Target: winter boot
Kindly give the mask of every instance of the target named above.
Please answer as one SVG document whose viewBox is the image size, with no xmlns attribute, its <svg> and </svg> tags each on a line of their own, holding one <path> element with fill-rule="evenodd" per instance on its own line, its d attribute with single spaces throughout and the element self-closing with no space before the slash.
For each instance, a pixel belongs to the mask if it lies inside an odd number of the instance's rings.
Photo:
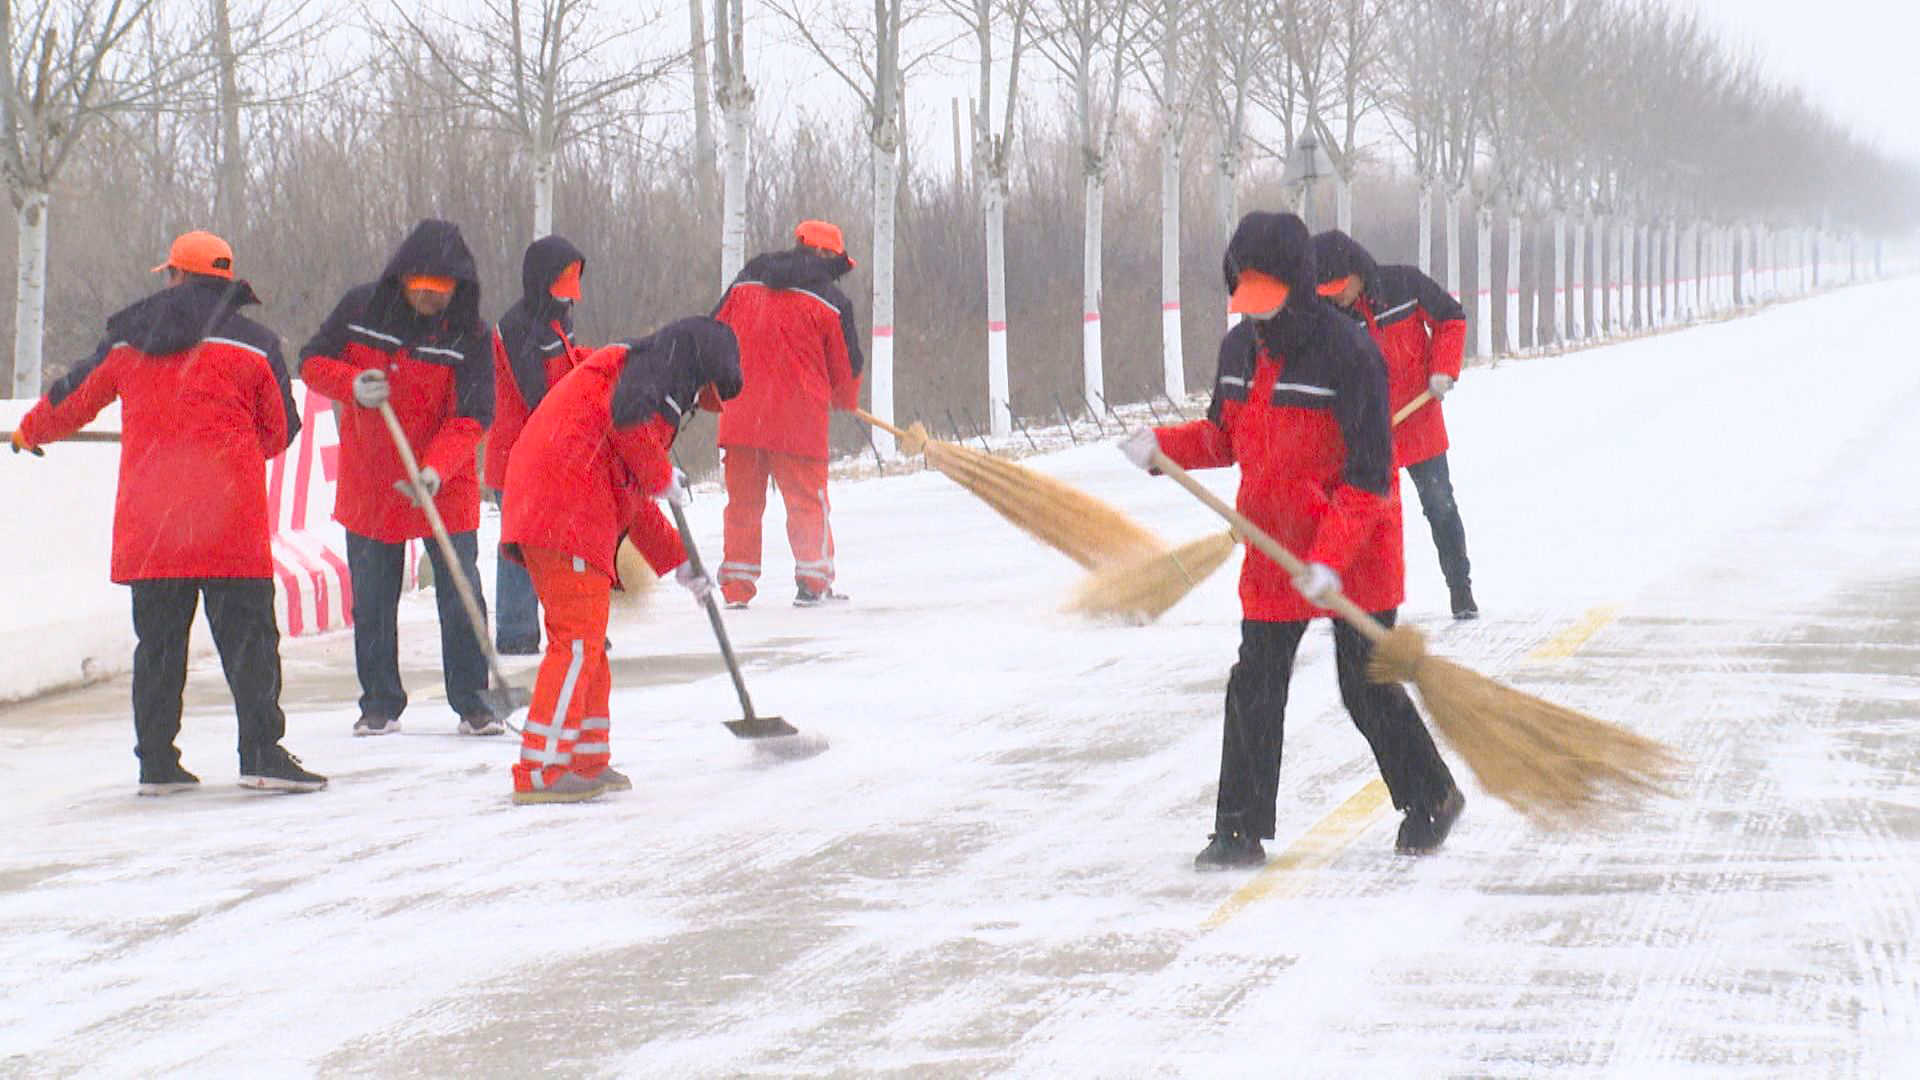
<svg viewBox="0 0 1920 1080">
<path fill-rule="evenodd" d="M 1238 832 L 1213 833 L 1209 845 L 1196 856 L 1194 862 L 1195 870 L 1214 871 L 1259 866 L 1266 862 L 1267 857 L 1262 844 L 1259 840 Z"/>
<path fill-rule="evenodd" d="M 523 791 L 515 790 L 511 799 L 515 805 L 532 805 L 558 803 L 576 803 L 593 799 L 608 790 L 606 784 L 597 778 L 590 778 L 574 772 L 567 772 L 552 784 L 543 789 Z"/>
<path fill-rule="evenodd" d="M 1455 621 L 1470 621 L 1478 618 L 1479 610 L 1471 592 L 1470 584 L 1464 583 L 1449 588 L 1452 613 Z"/>
<path fill-rule="evenodd" d="M 269 747 L 243 755 L 239 785 L 251 789 L 300 793 L 320 791 L 327 786 L 327 778 L 304 769 L 297 758 L 278 745 Z"/>
<path fill-rule="evenodd" d="M 358 736 L 375 736 L 399 733 L 401 729 L 399 718 L 386 717 L 367 714 L 360 717 L 353 726 L 353 735 Z"/>
<path fill-rule="evenodd" d="M 1409 807 L 1398 832 L 1396 850 L 1403 854 L 1430 854 L 1441 846 L 1464 807 L 1464 797 L 1457 788 L 1452 788 L 1436 807 Z"/>
<path fill-rule="evenodd" d="M 602 783 L 608 792 L 624 792 L 633 790 L 633 784 L 630 778 L 609 765 L 603 767 L 599 773 L 592 778 Z"/>
<path fill-rule="evenodd" d="M 802 584 L 797 586 L 796 596 L 793 603 L 797 607 L 814 607 L 835 602 L 843 602 L 849 599 L 846 595 L 834 592 L 830 586 L 822 590 L 816 591 Z"/>
<path fill-rule="evenodd" d="M 184 769 L 176 760 L 163 764 L 150 764 L 143 762 L 137 791 L 140 796 L 159 796 L 197 790 L 200 781 L 198 777 Z"/>
<path fill-rule="evenodd" d="M 457 730 L 459 734 L 471 736 L 497 736 L 505 733 L 506 728 L 501 719 L 490 713 L 481 712 L 462 715 Z"/>
</svg>

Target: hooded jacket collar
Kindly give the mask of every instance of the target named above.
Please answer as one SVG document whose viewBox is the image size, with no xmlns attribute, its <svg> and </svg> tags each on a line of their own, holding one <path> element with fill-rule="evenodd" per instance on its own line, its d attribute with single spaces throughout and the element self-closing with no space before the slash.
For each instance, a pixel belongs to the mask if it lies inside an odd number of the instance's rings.
<svg viewBox="0 0 1920 1080">
<path fill-rule="evenodd" d="M 777 289 L 817 290 L 832 285 L 853 268 L 845 256 L 821 256 L 800 248 L 789 249 L 755 256 L 743 269 L 739 280 L 756 282 Z"/>
<path fill-rule="evenodd" d="M 484 332 L 487 326 L 480 317 L 480 285 L 475 261 L 457 225 L 438 219 L 426 219 L 415 226 L 390 259 L 377 282 L 365 316 L 377 330 L 401 340 L 405 345 L 434 344 L 460 349 L 463 340 Z M 402 281 L 415 273 L 449 277 L 456 281 L 455 294 L 447 309 L 438 316 L 426 317 L 417 313 L 405 299 Z"/>
<path fill-rule="evenodd" d="M 708 317 L 680 319 L 646 338 L 626 341 L 627 353 L 614 394 L 612 416 L 615 427 L 629 427 L 659 415 L 669 420 L 677 428 L 698 406 L 697 399 L 702 388 L 711 383 L 724 401 L 739 395 L 742 385 L 737 338 L 729 326 Z"/>
<path fill-rule="evenodd" d="M 552 286 L 569 265 L 578 262 L 584 265 L 586 256 L 573 244 L 557 234 L 538 239 L 529 246 L 523 258 L 521 303 L 529 316 L 540 322 L 561 321 L 566 329 L 571 329 L 574 306 L 572 302 L 554 298 L 551 292 Z"/>
<path fill-rule="evenodd" d="M 113 342 L 123 342 L 149 356 L 165 356 L 184 352 L 216 332 L 239 308 L 260 303 L 247 281 L 229 281 L 210 278 L 195 277 L 151 295 L 111 316 L 106 324 L 108 333 Z"/>
</svg>

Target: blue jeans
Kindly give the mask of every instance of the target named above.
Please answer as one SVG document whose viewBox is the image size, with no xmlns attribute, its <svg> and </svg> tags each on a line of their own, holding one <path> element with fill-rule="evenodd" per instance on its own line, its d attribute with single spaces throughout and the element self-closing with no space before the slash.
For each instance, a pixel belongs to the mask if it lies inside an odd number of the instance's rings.
<svg viewBox="0 0 1920 1080">
<path fill-rule="evenodd" d="M 397 654 L 397 610 L 405 573 L 405 544 L 385 543 L 347 531 L 347 553 L 352 584 L 356 668 L 363 691 L 359 704 L 364 715 L 400 718 L 408 700 L 400 676 Z M 440 626 L 442 663 L 448 702 L 461 717 L 490 713 L 479 694 L 489 686 L 486 656 L 468 618 L 438 544 L 430 539 L 424 544 L 433 568 Z M 485 601 L 477 565 L 477 535 L 466 531 L 449 537 L 485 617 Z"/>
<path fill-rule="evenodd" d="M 503 651 L 517 646 L 537 648 L 541 639 L 539 604 L 529 573 L 522 565 L 502 554 L 499 558 L 496 577 L 496 644 Z"/>
</svg>

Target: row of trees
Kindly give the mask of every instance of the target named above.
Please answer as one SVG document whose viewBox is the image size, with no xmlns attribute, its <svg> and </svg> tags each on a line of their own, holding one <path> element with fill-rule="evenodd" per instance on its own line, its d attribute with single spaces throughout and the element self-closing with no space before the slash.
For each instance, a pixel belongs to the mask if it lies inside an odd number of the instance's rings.
<svg viewBox="0 0 1920 1080">
<path fill-rule="evenodd" d="M 46 0 L 28 13 L 0 0 L 0 38 L 10 65 L 0 157 L 19 233 L 12 388 L 17 397 L 39 392 L 43 337 L 72 352 L 137 281 L 123 270 L 129 242 L 147 254 L 180 229 L 212 223 L 232 238 L 289 337 L 311 328 L 343 285 L 367 276 L 412 217 L 435 212 L 464 224 L 502 307 L 524 243 L 557 227 L 595 251 L 585 311 L 589 333 L 632 334 L 671 311 L 704 310 L 753 245 L 774 245 L 804 215 L 841 219 L 871 280 L 873 411 L 977 409 L 996 433 L 1023 416 L 1185 391 L 1221 324 L 1217 253 L 1243 203 L 1313 210 L 1313 183 L 1286 183 L 1324 155 L 1333 220 L 1387 257 L 1445 266 L 1442 281 L 1475 304 L 1504 280 L 1508 308 L 1475 311 L 1483 347 L 1572 337 L 1572 325 L 1612 326 L 1576 285 L 1593 235 L 1594 281 L 1622 264 L 1621 236 L 1658 235 L 1677 284 L 1685 256 L 1753 261 L 1760 230 L 1810 251 L 1819 237 L 1902 234 L 1914 228 L 1915 170 L 1855 141 L 1842 126 L 1729 50 L 1693 18 L 1651 0 L 755 0 L 689 0 L 683 24 L 604 0 L 431 0 L 338 10 L 318 0 Z M 942 67 L 976 85 L 954 174 L 917 168 L 904 121 L 909 87 Z M 759 114 L 749 51 L 811 58 L 820 108 L 778 126 Z M 1517 311 L 1520 282 L 1551 298 L 1546 318 Z M 1472 208 L 1477 259 L 1463 266 L 1462 215 Z M 1496 230 L 1506 235 L 1506 265 L 1491 259 Z M 60 273 L 48 283 L 49 219 Z"/>
</svg>

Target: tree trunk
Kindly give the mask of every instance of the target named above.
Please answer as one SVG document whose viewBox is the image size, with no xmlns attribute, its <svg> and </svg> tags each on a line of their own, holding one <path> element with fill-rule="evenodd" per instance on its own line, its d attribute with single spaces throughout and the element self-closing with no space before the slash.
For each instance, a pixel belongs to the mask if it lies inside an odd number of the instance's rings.
<svg viewBox="0 0 1920 1080">
<path fill-rule="evenodd" d="M 1337 228 L 1348 235 L 1352 234 L 1353 196 L 1353 187 L 1351 181 L 1343 171 L 1336 183 L 1336 216 Z"/>
<path fill-rule="evenodd" d="M 42 391 L 42 367 L 47 258 L 49 196 L 46 192 L 27 190 L 19 194 L 20 209 L 16 213 L 18 239 L 15 332 L 13 359 L 12 397 L 24 399 L 38 398 Z"/>
<path fill-rule="evenodd" d="M 1090 413 L 1097 417 L 1103 413 L 1104 383 L 1100 314 L 1104 178 L 1097 170 L 1089 170 L 1085 177 L 1083 240 L 1083 397 Z"/>
<path fill-rule="evenodd" d="M 1432 219 L 1433 202 L 1432 197 L 1432 180 L 1422 176 L 1418 188 L 1417 215 L 1418 223 L 1417 266 L 1424 275 L 1432 276 L 1432 244 L 1433 240 Z"/>
<path fill-rule="evenodd" d="M 213 46 L 217 55 L 218 71 L 218 106 L 221 128 L 215 213 L 217 226 L 225 236 L 237 240 L 245 221 L 245 157 L 241 141 L 239 89 L 237 83 L 237 61 L 232 44 L 228 0 L 213 0 Z"/>
<path fill-rule="evenodd" d="M 1568 336 L 1566 330 L 1568 319 L 1567 312 L 1570 293 L 1568 286 L 1567 240 L 1567 215 L 1564 209 L 1556 208 L 1553 229 L 1554 268 L 1551 295 L 1551 337 L 1539 331 L 1536 322 L 1536 334 L 1543 345 L 1547 343 L 1564 344 Z"/>
<path fill-rule="evenodd" d="M 748 168 L 747 156 L 750 122 L 751 95 L 743 93 L 738 96 L 730 95 L 723 109 L 725 128 L 725 162 L 723 183 L 721 289 L 731 284 L 744 265 L 746 236 L 746 187 Z"/>
<path fill-rule="evenodd" d="M 899 159 L 890 139 L 879 139 L 872 143 L 874 177 L 873 192 L 873 254 L 872 355 L 870 384 L 871 412 L 888 423 L 894 421 L 894 241 Z M 884 432 L 875 432 L 876 442 L 885 454 L 893 451 L 892 438 Z"/>
<path fill-rule="evenodd" d="M 1476 327 L 1477 356 L 1486 357 L 1494 355 L 1494 339 L 1492 321 L 1492 271 L 1493 267 L 1492 238 L 1493 213 L 1492 208 L 1483 204 L 1476 207 L 1477 259 L 1476 265 L 1477 273 L 1473 310 L 1469 318 Z"/>
<path fill-rule="evenodd" d="M 1220 249 L 1224 251 L 1238 222 L 1237 193 L 1237 173 L 1239 154 L 1237 145 L 1229 145 L 1222 148 L 1216 182 L 1216 210 Z M 1230 329 L 1237 324 L 1239 317 L 1229 313 L 1226 317 L 1226 325 Z"/>
<path fill-rule="evenodd" d="M 1676 268 L 1678 244 L 1676 234 L 1676 220 L 1669 218 L 1663 230 L 1662 243 L 1663 279 L 1663 313 L 1666 321 L 1671 324 L 1680 322 L 1678 315 L 1678 288 Z"/>
<path fill-rule="evenodd" d="M 1506 294 L 1503 350 L 1510 354 L 1519 353 L 1525 344 L 1521 317 L 1522 305 L 1521 249 L 1526 226 L 1524 215 L 1510 207 L 1508 213 L 1506 265 Z"/>
<path fill-rule="evenodd" d="M 1653 276 L 1654 264 L 1651 245 L 1651 226 L 1641 223 L 1636 232 L 1637 309 L 1639 313 L 1638 324 L 1641 329 L 1648 330 L 1655 326 L 1653 306 Z"/>
<path fill-rule="evenodd" d="M 1163 389 L 1171 400 L 1178 401 L 1185 397 L 1180 278 L 1181 165 L 1180 134 L 1176 118 L 1170 113 L 1164 117 L 1161 141 L 1161 244 Z"/>
<path fill-rule="evenodd" d="M 1634 241 L 1635 227 L 1629 222 L 1623 221 L 1618 229 L 1620 250 L 1620 273 L 1622 284 L 1621 331 L 1630 332 L 1636 327 L 1634 305 L 1637 298 L 1635 283 Z"/>
<path fill-rule="evenodd" d="M 1627 328 L 1623 309 L 1624 257 L 1626 249 L 1624 229 L 1618 215 L 1614 215 L 1611 223 L 1610 254 L 1612 263 L 1607 276 L 1607 294 L 1608 298 L 1607 327 L 1610 336 L 1619 336 Z"/>
<path fill-rule="evenodd" d="M 1567 309 L 1568 325 L 1567 341 L 1580 341 L 1585 339 L 1587 294 L 1586 289 L 1587 276 L 1585 272 L 1588 226 L 1584 211 L 1582 216 L 1572 223 L 1572 251 Z"/>
<path fill-rule="evenodd" d="M 714 208 L 714 185 L 716 166 L 716 147 L 712 116 L 707 40 L 702 0 L 689 0 L 691 77 L 693 85 L 695 189 L 702 214 L 711 213 Z"/>
<path fill-rule="evenodd" d="M 1459 239 L 1462 197 L 1458 189 L 1448 191 L 1445 201 L 1445 218 L 1444 227 L 1446 243 L 1446 288 L 1457 301 L 1464 298 L 1461 272 L 1460 243 Z"/>
<path fill-rule="evenodd" d="M 989 409 L 992 433 L 998 437 L 1012 434 L 1008 356 L 1004 241 L 1007 177 L 991 165 L 989 174 L 982 186 L 982 207 L 985 236 L 987 287 L 987 335 L 989 370 Z"/>
<path fill-rule="evenodd" d="M 534 234 L 536 238 L 553 235 L 555 172 L 555 152 L 549 144 L 535 147 L 533 164 Z"/>
</svg>

